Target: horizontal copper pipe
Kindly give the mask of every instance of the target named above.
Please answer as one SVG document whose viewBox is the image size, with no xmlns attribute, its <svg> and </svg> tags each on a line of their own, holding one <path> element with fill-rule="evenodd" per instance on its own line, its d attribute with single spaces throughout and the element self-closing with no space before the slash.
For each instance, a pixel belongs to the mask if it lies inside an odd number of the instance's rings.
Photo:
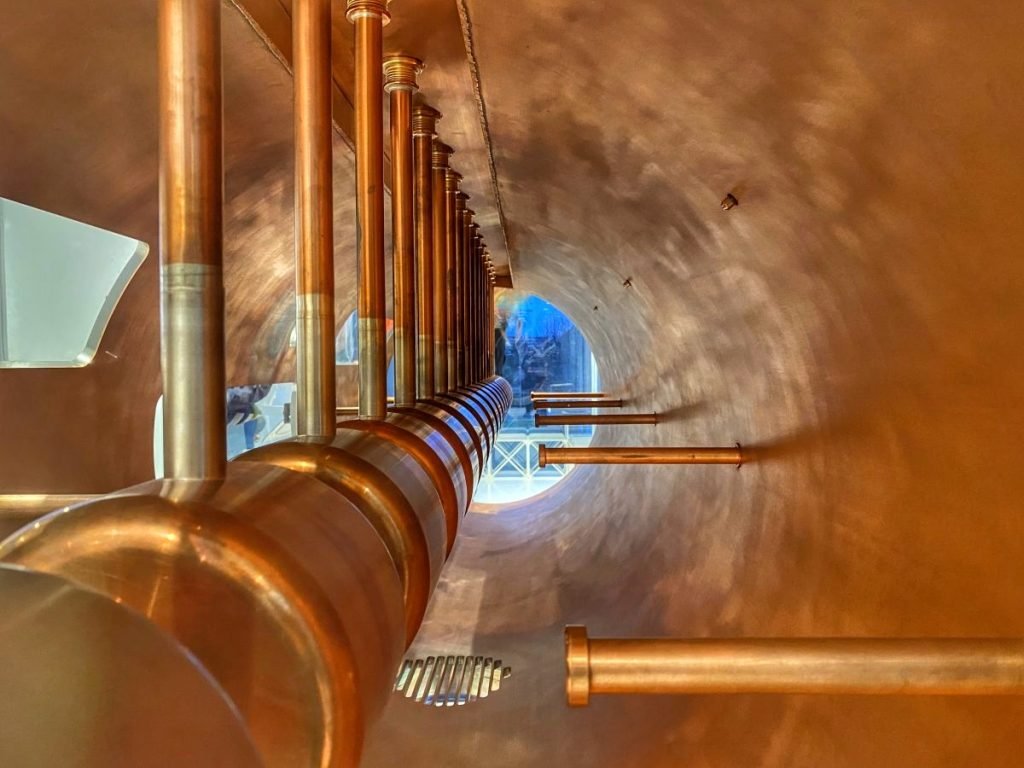
<svg viewBox="0 0 1024 768">
<path fill-rule="evenodd" d="M 625 402 L 621 399 L 600 398 L 590 399 L 582 399 L 578 400 L 565 398 L 567 399 L 534 399 L 533 404 L 535 409 L 568 408 L 622 408 Z"/>
<path fill-rule="evenodd" d="M 531 399 L 564 399 L 591 398 L 605 398 L 608 394 L 601 392 L 545 392 L 535 391 L 530 394 Z"/>
<path fill-rule="evenodd" d="M 539 427 L 546 426 L 605 425 L 652 425 L 657 424 L 657 413 L 643 413 L 639 414 L 592 415 L 588 414 L 564 415 L 535 415 L 535 426 Z"/>
<path fill-rule="evenodd" d="M 1024 695 L 1024 639 L 896 639 L 811 638 L 789 639 L 588 639 L 585 626 L 566 627 L 566 693 L 570 706 L 587 706 L 591 694 L 735 694 L 742 693 L 918 695 Z"/>
<path fill-rule="evenodd" d="M 726 464 L 739 466 L 744 462 L 741 446 L 704 448 L 694 447 L 659 447 L 655 448 L 633 447 L 618 447 L 558 448 L 541 445 L 538 449 L 540 467 L 557 464 Z"/>
</svg>

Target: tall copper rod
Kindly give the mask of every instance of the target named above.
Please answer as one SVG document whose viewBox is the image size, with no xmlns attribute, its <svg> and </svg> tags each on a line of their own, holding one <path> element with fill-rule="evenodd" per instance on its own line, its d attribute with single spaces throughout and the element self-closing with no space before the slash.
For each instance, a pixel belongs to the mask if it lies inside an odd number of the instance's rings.
<svg viewBox="0 0 1024 768">
<path fill-rule="evenodd" d="M 638 414 L 570 414 L 548 415 L 536 414 L 535 423 L 536 427 L 549 426 L 603 425 L 657 425 L 657 413 L 640 413 Z"/>
<path fill-rule="evenodd" d="M 488 336 L 489 360 L 489 365 L 487 371 L 487 375 L 501 375 L 501 371 L 496 370 L 496 342 L 495 327 L 496 323 L 495 310 L 495 292 L 493 268 L 489 263 L 488 272 L 486 279 L 486 286 L 488 301 L 488 308 L 486 326 Z"/>
<path fill-rule="evenodd" d="M 462 366 L 464 359 L 464 338 L 462 296 L 465 288 L 462 270 L 464 259 L 464 247 L 465 237 L 464 214 L 468 196 L 459 190 L 455 195 L 454 223 L 455 233 L 453 244 L 453 254 L 451 266 L 451 289 L 450 314 L 451 334 L 453 345 L 450 363 L 454 365 L 454 379 L 452 389 L 462 386 L 466 383 Z"/>
<path fill-rule="evenodd" d="M 541 467 L 557 464 L 642 464 L 655 465 L 678 464 L 724 464 L 740 466 L 744 460 L 740 446 L 707 448 L 691 447 L 660 447 L 656 448 L 624 447 L 555 448 L 542 445 L 538 447 L 539 455 L 539 463 Z"/>
<path fill-rule="evenodd" d="M 471 226 L 474 211 L 469 206 L 467 195 L 466 208 L 462 214 L 463 226 L 462 231 L 460 275 L 461 289 L 458 296 L 460 309 L 460 325 L 461 343 L 458 348 L 460 372 L 460 384 L 464 386 L 470 382 L 469 362 L 471 358 L 471 343 L 469 318 L 470 310 L 469 298 L 471 293 L 471 288 L 469 280 L 469 266 L 473 232 Z"/>
<path fill-rule="evenodd" d="M 414 147 L 414 199 L 416 278 L 416 396 L 420 399 L 430 398 L 435 394 L 434 339 L 434 243 L 433 145 L 436 134 L 436 122 L 441 116 L 437 110 L 422 104 L 413 109 L 412 123 Z"/>
<path fill-rule="evenodd" d="M 448 390 L 448 340 L 449 336 L 448 313 L 449 294 L 448 289 L 448 245 L 450 233 L 449 195 L 447 189 L 447 178 L 449 170 L 449 159 L 454 151 L 441 141 L 435 141 L 433 159 L 433 211 L 434 253 L 434 355 L 435 393 Z"/>
<path fill-rule="evenodd" d="M 355 107 L 356 191 L 359 249 L 358 325 L 359 357 L 359 417 L 369 420 L 380 420 L 386 417 L 387 370 L 384 229 L 382 42 L 382 26 L 389 21 L 388 0 L 347 0 L 347 18 L 355 25 Z"/>
<path fill-rule="evenodd" d="M 293 7 L 295 169 L 296 241 L 296 430 L 299 435 L 332 436 L 336 433 L 335 336 L 333 238 L 332 139 L 331 0 L 296 0 Z"/>
<path fill-rule="evenodd" d="M 467 285 L 468 289 L 466 297 L 467 315 L 466 321 L 468 338 L 467 349 L 467 381 L 471 383 L 478 380 L 477 370 L 478 354 L 477 301 L 478 289 L 477 285 L 476 258 L 479 236 L 473 228 L 476 224 L 471 224 L 471 238 L 469 243 L 467 265 Z"/>
<path fill-rule="evenodd" d="M 537 398 L 532 400 L 533 404 L 536 409 L 544 409 L 561 408 L 565 409 L 580 408 L 620 408 L 624 406 L 624 401 L 620 399 L 602 398 L 573 400 L 575 399 L 541 399 Z"/>
<path fill-rule="evenodd" d="M 160 164 L 161 344 L 164 399 L 164 476 L 173 479 L 222 478 L 226 471 L 224 301 L 222 269 L 223 244 L 222 101 L 220 21 L 221 10 L 219 0 L 160 0 L 158 8 L 159 42 Z"/>
<path fill-rule="evenodd" d="M 456 326 L 456 281 L 457 247 L 460 240 L 458 222 L 462 221 L 459 210 L 459 184 L 462 176 L 450 168 L 446 173 L 446 210 L 449 224 L 446 248 L 447 323 L 447 361 L 448 370 L 447 389 L 452 391 L 457 385 Z"/>
<path fill-rule="evenodd" d="M 419 60 L 409 56 L 395 55 L 384 60 L 384 88 L 390 99 L 392 185 L 391 189 L 392 213 L 395 383 L 395 404 L 405 407 L 414 405 L 416 400 L 416 314 L 415 309 L 416 279 L 414 241 L 414 177 L 412 121 L 412 95 L 418 88 L 416 77 L 423 65 Z"/>
<path fill-rule="evenodd" d="M 565 634 L 566 652 L 566 694 L 570 706 L 586 706 L 592 694 L 741 694 L 758 693 L 791 694 L 956 695 L 1024 695 L 1024 639 L 899 639 L 810 638 L 790 639 L 589 639 L 585 627 L 567 627 Z"/>
<path fill-rule="evenodd" d="M 553 399 L 562 398 L 569 399 L 592 398 L 604 398 L 609 396 L 605 393 L 601 392 L 548 392 L 534 391 L 530 393 L 531 399 Z"/>
<path fill-rule="evenodd" d="M 473 378 L 476 382 L 483 378 L 482 362 L 483 356 L 482 342 L 483 336 L 481 324 L 483 291 L 480 278 L 481 270 L 482 237 L 477 233 L 474 239 L 475 243 L 471 259 L 472 279 L 473 290 L 472 295 L 472 311 L 471 320 L 473 328 L 473 361 L 472 372 Z"/>
</svg>

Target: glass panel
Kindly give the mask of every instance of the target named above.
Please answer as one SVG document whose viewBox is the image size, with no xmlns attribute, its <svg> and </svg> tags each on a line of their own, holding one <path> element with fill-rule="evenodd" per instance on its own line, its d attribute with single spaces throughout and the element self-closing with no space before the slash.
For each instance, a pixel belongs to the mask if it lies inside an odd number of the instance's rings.
<svg viewBox="0 0 1024 768">
<path fill-rule="evenodd" d="M 551 466 L 543 468 L 538 467 L 538 446 L 542 444 L 554 447 L 587 446 L 592 440 L 593 426 L 535 428 L 530 391 L 596 391 L 599 387 L 596 364 L 586 339 L 567 316 L 551 304 L 533 295 L 509 290 L 499 290 L 496 295 L 495 367 L 513 388 L 513 404 L 499 434 L 474 500 L 481 503 L 498 504 L 522 500 L 548 490 L 571 471 L 571 467 Z M 595 411 L 557 409 L 546 413 L 586 413 Z"/>
<path fill-rule="evenodd" d="M 0 198 L 0 367 L 74 367 L 87 365 L 95 355 L 112 312 L 128 283 L 149 252 L 148 246 L 140 241 L 8 200 Z"/>
</svg>

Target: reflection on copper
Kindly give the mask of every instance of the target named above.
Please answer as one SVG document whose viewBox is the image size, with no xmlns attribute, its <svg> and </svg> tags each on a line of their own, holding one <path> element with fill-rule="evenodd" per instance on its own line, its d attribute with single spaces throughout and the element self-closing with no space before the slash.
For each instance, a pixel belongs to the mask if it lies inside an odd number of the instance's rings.
<svg viewBox="0 0 1024 768">
<path fill-rule="evenodd" d="M 416 347 L 415 298 L 416 290 L 414 242 L 414 178 L 412 124 L 412 95 L 418 88 L 416 77 L 422 66 L 420 61 L 410 56 L 394 55 L 384 60 L 384 90 L 390 97 L 392 184 L 391 190 L 392 218 L 394 323 L 395 395 L 397 404 L 405 406 L 414 404 L 416 397 Z"/>
<path fill-rule="evenodd" d="M 908 639 L 810 638 L 788 639 L 589 639 L 585 627 L 572 625 L 565 630 L 566 692 L 570 706 L 586 706 L 592 694 L 752 694 L 999 695 L 1024 695 L 1024 639 Z"/>
<path fill-rule="evenodd" d="M 612 415 L 600 414 L 570 414 L 548 415 L 536 414 L 535 419 L 536 427 L 549 426 L 605 425 L 657 425 L 657 413 L 639 413 L 637 414 L 616 414 Z"/>
<path fill-rule="evenodd" d="M 382 27 L 390 19 L 387 0 L 347 0 L 347 17 L 355 25 L 355 110 L 356 194 L 359 240 L 358 330 L 359 338 L 359 403 L 361 418 L 382 419 L 386 417 L 387 370 L 385 285 L 384 218 L 382 56 Z"/>
<path fill-rule="evenodd" d="M 725 464 L 740 466 L 745 461 L 741 446 L 704 448 L 694 447 L 606 447 L 562 448 L 542 445 L 538 447 L 539 466 L 562 464 Z"/>
</svg>

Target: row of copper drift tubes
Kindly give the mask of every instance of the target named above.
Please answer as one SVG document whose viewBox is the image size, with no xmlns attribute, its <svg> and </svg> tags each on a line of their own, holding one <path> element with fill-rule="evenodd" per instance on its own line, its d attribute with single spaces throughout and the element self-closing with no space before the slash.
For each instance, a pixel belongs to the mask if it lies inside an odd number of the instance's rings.
<svg viewBox="0 0 1024 768">
<path fill-rule="evenodd" d="M 1024 693 L 1024 640 L 1011 638 L 756 638 L 734 639 L 590 639 L 584 626 L 569 626 L 565 631 L 566 695 L 570 706 L 586 706 L 594 694 L 806 693 L 829 694 L 920 695 L 1000 695 Z M 743 464 L 742 448 L 642 447 L 555 448 L 539 446 L 539 464 Z M 537 409 L 621 408 L 624 400 L 608 398 L 604 392 L 534 393 L 530 395 Z M 657 423 L 652 413 L 650 421 L 593 415 L 537 417 L 537 425 Z"/>
<path fill-rule="evenodd" d="M 296 437 L 226 460 L 223 254 L 222 101 L 220 0 L 159 0 L 161 333 L 166 477 L 53 513 L 0 543 L 0 560 L 70 579 L 143 614 L 187 650 L 232 705 L 265 766 L 356 766 L 367 726 L 382 712 L 403 653 L 415 635 L 512 397 L 508 383 L 492 374 L 493 272 L 443 144 L 435 143 L 436 112 L 425 106 L 410 110 L 418 62 L 406 56 L 382 57 L 382 27 L 389 17 L 386 0 L 348 0 L 347 15 L 355 28 L 356 186 L 359 241 L 359 419 L 338 422 L 335 393 L 330 0 L 296 0 L 292 5 L 295 99 L 296 247 Z M 396 405 L 388 409 L 386 393 L 383 113 L 385 87 L 391 99 L 392 195 L 395 274 Z M 84 732 L 64 736 L 81 739 L 82 764 L 104 764 Z"/>
</svg>

